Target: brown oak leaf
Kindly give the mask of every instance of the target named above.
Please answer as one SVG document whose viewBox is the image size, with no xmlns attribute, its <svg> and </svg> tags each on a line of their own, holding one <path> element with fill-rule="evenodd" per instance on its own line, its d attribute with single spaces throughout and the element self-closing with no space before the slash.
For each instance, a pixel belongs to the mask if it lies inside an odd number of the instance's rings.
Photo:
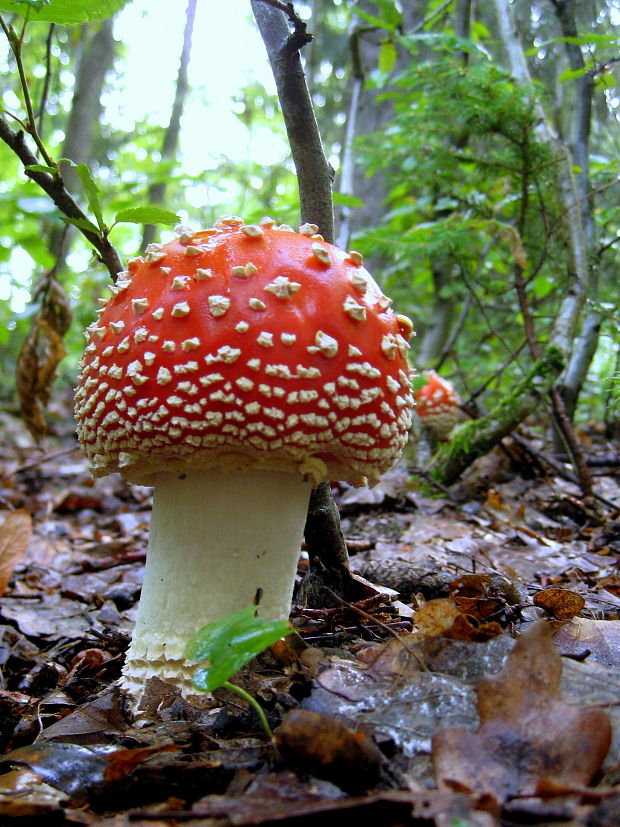
<svg viewBox="0 0 620 827">
<path fill-rule="evenodd" d="M 497 675 L 483 679 L 477 688 L 480 725 L 477 733 L 449 727 L 433 737 L 433 764 L 439 789 L 455 789 L 493 795 L 500 803 L 518 795 L 534 795 L 540 781 L 549 781 L 567 787 L 585 787 L 600 768 L 611 743 L 611 729 L 608 717 L 602 709 L 573 707 L 562 699 L 559 689 L 562 666 L 561 656 L 553 644 L 551 627 L 542 620 L 533 625 L 516 643 L 504 667 Z"/>
</svg>

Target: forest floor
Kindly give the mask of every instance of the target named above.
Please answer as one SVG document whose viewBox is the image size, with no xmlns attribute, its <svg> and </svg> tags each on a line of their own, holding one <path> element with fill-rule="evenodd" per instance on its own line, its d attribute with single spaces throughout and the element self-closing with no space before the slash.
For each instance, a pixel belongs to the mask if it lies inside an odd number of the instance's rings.
<svg viewBox="0 0 620 827">
<path fill-rule="evenodd" d="M 343 818 L 378 825 L 598 825 L 620 825 L 620 449 L 594 430 L 580 435 L 591 465 L 598 500 L 584 501 L 576 485 L 510 446 L 479 461 L 457 487 L 432 494 L 403 468 L 395 469 L 376 489 L 336 489 L 353 570 L 361 576 L 359 601 L 323 609 L 294 608 L 292 620 L 298 634 L 255 659 L 235 679 L 259 701 L 277 735 L 277 747 L 268 741 L 249 705 L 222 689 L 194 704 L 161 682 L 148 685 L 141 721 L 134 720 L 117 682 L 136 612 L 149 529 L 150 489 L 128 486 L 116 475 L 94 482 L 70 432 L 35 448 L 18 420 L 0 413 L 0 664 L 0 824 L 29 825 L 282 825 L 341 825 Z M 526 433 L 536 452 L 545 449 Z"/>
</svg>

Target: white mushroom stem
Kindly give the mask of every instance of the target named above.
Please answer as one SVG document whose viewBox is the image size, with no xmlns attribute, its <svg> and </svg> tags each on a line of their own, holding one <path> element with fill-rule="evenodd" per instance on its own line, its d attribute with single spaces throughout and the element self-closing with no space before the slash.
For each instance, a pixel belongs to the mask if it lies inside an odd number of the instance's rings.
<svg viewBox="0 0 620 827">
<path fill-rule="evenodd" d="M 234 611 L 252 605 L 260 594 L 259 615 L 269 619 L 288 618 L 312 482 L 287 471 L 255 470 L 227 473 L 215 470 L 182 473 L 159 473 L 155 481 L 152 520 L 145 572 L 136 625 L 124 668 L 122 686 L 138 698 L 148 677 L 154 676 L 175 683 L 185 692 L 191 691 L 191 678 L 195 667 L 185 661 L 183 654 L 189 638 L 202 626 Z"/>
</svg>

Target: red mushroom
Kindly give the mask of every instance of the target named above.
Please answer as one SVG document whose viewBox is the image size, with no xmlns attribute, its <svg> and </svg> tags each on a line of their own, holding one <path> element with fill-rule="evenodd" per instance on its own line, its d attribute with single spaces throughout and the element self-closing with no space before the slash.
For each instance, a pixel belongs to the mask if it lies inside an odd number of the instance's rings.
<svg viewBox="0 0 620 827">
<path fill-rule="evenodd" d="M 254 226 L 228 216 L 211 228 L 196 233 L 180 228 L 179 238 L 163 245 L 150 245 L 144 257 L 133 260 L 119 278 L 96 323 L 89 326 L 75 400 L 78 435 L 96 477 L 119 470 L 131 483 L 154 485 L 153 512 L 145 576 L 137 622 L 124 673 L 126 686 L 138 692 L 145 679 L 155 674 L 189 688 L 192 670 L 183 660 L 184 645 L 197 628 L 260 599 L 259 613 L 268 618 L 287 618 L 311 487 L 324 480 L 337 479 L 356 484 L 373 482 L 396 462 L 407 439 L 411 418 L 410 374 L 406 358 L 411 321 L 396 314 L 356 252 L 347 253 L 323 241 L 315 225 L 303 225 L 298 233 L 267 218 Z"/>
<path fill-rule="evenodd" d="M 453 384 L 448 380 L 442 378 L 434 370 L 423 371 L 423 376 L 426 380 L 426 384 L 414 391 L 415 409 L 417 414 L 422 420 L 440 440 L 446 440 L 460 418 L 460 398 Z"/>
</svg>

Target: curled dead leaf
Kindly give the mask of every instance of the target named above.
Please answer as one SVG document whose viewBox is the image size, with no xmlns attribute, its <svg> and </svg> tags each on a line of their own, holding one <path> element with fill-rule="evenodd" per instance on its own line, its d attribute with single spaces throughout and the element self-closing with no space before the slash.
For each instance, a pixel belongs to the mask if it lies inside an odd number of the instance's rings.
<svg viewBox="0 0 620 827">
<path fill-rule="evenodd" d="M 452 627 L 456 618 L 460 615 L 459 609 L 453 601 L 448 598 L 438 598 L 430 601 L 423 604 L 414 612 L 413 619 L 414 624 L 420 634 L 426 637 L 438 636 L 443 634 Z"/>
<path fill-rule="evenodd" d="M 605 666 L 616 667 L 620 666 L 620 624 L 615 620 L 600 620 L 591 618 L 575 617 L 569 621 L 561 624 L 554 634 L 554 641 L 562 655 L 567 655 L 581 659 L 587 658 L 588 662 L 601 664 Z"/>
<path fill-rule="evenodd" d="M 58 365 L 66 354 L 63 342 L 63 338 L 70 325 L 71 315 L 69 300 L 61 284 L 50 274 L 37 292 L 43 294 L 40 312 L 34 319 L 29 332 L 21 347 L 16 366 L 16 385 L 21 407 L 22 419 L 36 440 L 48 433 L 48 427 L 43 414 L 43 410 L 47 404 Z"/>
<path fill-rule="evenodd" d="M 296 709 L 289 712 L 274 733 L 276 745 L 284 759 L 292 766 L 333 782 L 348 792 L 359 793 L 373 786 L 378 779 L 382 758 L 380 750 L 364 733 L 353 731 L 339 721 L 329 716 L 302 709 Z"/>
<path fill-rule="evenodd" d="M 585 601 L 583 597 L 575 592 L 565 589 L 552 587 L 541 591 L 536 594 L 533 599 L 534 605 L 544 609 L 552 614 L 559 620 L 570 620 L 581 612 L 585 606 Z"/>
<path fill-rule="evenodd" d="M 4 593 L 15 568 L 24 556 L 32 534 L 32 519 L 30 513 L 24 509 L 18 509 L 7 514 L 0 528 L 0 596 Z"/>
<path fill-rule="evenodd" d="M 463 599 L 467 605 L 462 606 L 450 598 L 439 598 L 425 603 L 413 613 L 413 621 L 419 636 L 425 637 L 444 636 L 452 639 L 482 642 L 502 634 L 503 630 L 499 623 L 493 621 L 489 622 L 478 622 L 478 618 L 482 619 L 482 614 L 479 610 L 469 615 L 467 599 Z M 474 602 L 477 609 L 479 600 Z"/>
<path fill-rule="evenodd" d="M 38 439 L 48 433 L 48 427 L 43 415 L 43 410 L 48 401 L 52 384 L 58 364 L 66 354 L 61 335 L 40 315 L 35 320 L 20 350 L 16 368 L 16 385 L 21 407 L 22 418 L 32 435 Z"/>
</svg>

